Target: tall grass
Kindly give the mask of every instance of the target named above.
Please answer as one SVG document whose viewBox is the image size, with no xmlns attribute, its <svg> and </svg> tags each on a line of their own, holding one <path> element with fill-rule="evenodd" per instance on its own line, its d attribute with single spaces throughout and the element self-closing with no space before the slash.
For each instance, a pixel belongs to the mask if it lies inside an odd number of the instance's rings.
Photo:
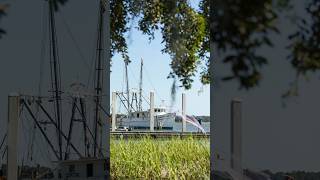
<svg viewBox="0 0 320 180">
<path fill-rule="evenodd" d="M 189 138 L 181 139 L 177 138 L 169 139 L 154 139 L 147 137 L 139 139 L 118 140 L 111 138 L 111 157 L 110 161 L 111 165 L 111 173 L 112 179 L 188 179 L 209 179 L 210 165 L 210 154 L 209 139 L 197 139 Z"/>
</svg>

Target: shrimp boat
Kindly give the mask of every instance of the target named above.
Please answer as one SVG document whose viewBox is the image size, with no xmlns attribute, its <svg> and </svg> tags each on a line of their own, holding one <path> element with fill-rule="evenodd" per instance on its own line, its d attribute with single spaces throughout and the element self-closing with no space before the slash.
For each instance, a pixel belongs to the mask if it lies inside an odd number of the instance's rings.
<svg viewBox="0 0 320 180">
<path fill-rule="evenodd" d="M 61 80 L 60 67 L 56 29 L 55 23 L 56 5 L 53 0 L 47 0 L 45 10 L 49 12 L 48 19 L 48 27 L 50 54 L 50 69 L 51 74 L 49 94 L 42 94 L 40 89 L 38 95 L 32 95 L 20 93 L 16 93 L 9 95 L 8 104 L 8 125 L 7 132 L 0 144 L 0 151 L 5 141 L 7 145 L 5 147 L 4 152 L 0 157 L 0 179 L 4 176 L 8 180 L 21 179 L 67 179 L 74 180 L 93 179 L 97 180 L 110 179 L 109 172 L 109 157 L 107 145 L 107 129 L 109 114 L 105 109 L 108 99 L 106 95 L 109 91 L 104 87 L 105 75 L 105 71 L 109 71 L 109 47 L 105 41 L 107 40 L 106 24 L 108 23 L 109 1 L 103 0 L 99 0 L 98 5 L 98 28 L 96 40 L 96 55 L 94 60 L 95 67 L 91 69 L 95 75 L 90 79 L 93 85 L 88 87 L 80 82 L 74 83 L 70 86 L 70 89 L 63 89 Z M 27 141 L 27 143 L 17 139 L 20 131 L 26 132 L 23 126 L 31 128 L 26 133 L 19 137 Z M 6 161 L 1 161 L 3 157 L 6 157 Z"/>
<path fill-rule="evenodd" d="M 118 127 L 121 127 L 122 129 L 135 130 L 150 130 L 150 120 L 151 108 L 144 110 L 142 106 L 143 101 L 149 105 L 151 104 L 151 96 L 148 100 L 143 94 L 142 86 L 143 82 L 143 59 L 141 59 L 140 73 L 139 92 L 133 89 L 129 90 L 128 76 L 127 69 L 128 63 L 125 62 L 125 69 L 126 73 L 125 81 L 126 79 L 127 92 L 115 92 L 118 98 L 120 99 L 121 103 L 125 108 L 127 112 L 125 116 L 120 117 L 117 119 Z M 159 106 L 153 107 L 152 113 L 154 118 L 154 130 L 171 131 L 173 130 L 173 125 L 175 121 L 175 117 L 176 117 L 175 113 L 169 112 L 167 107 L 163 105 Z M 152 98 L 154 98 L 154 95 L 152 95 Z"/>
<path fill-rule="evenodd" d="M 149 109 L 145 111 L 137 111 L 130 113 L 130 116 L 122 119 L 122 123 L 123 125 L 128 127 L 133 130 L 146 130 L 150 129 L 150 109 Z M 156 107 L 158 108 L 154 108 L 154 129 L 157 130 L 173 130 L 173 125 L 175 118 L 175 113 L 171 113 L 167 112 L 165 107 Z"/>
</svg>

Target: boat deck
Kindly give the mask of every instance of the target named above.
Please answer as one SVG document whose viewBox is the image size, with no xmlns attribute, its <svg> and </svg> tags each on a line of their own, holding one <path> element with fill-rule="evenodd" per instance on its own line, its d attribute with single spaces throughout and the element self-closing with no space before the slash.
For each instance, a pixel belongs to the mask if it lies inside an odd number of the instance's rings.
<svg viewBox="0 0 320 180">
<path fill-rule="evenodd" d="M 186 138 L 190 137 L 195 138 L 209 138 L 211 134 L 207 133 L 206 134 L 195 132 L 181 132 L 163 131 L 157 131 L 153 132 L 147 131 L 128 131 L 124 132 L 118 131 L 114 131 L 116 132 L 110 132 L 111 136 L 111 137 L 118 138 L 137 138 L 146 137 L 148 136 L 154 138 L 168 138 L 175 137 Z"/>
</svg>

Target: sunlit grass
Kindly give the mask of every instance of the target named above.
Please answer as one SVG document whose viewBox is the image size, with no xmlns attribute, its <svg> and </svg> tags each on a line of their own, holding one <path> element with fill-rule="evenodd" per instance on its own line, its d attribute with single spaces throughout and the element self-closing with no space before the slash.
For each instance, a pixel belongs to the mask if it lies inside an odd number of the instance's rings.
<svg viewBox="0 0 320 180">
<path fill-rule="evenodd" d="M 209 139 L 195 139 L 191 138 L 179 139 L 180 138 L 167 139 L 158 139 L 146 138 L 122 140 L 111 139 L 111 173 L 112 179 L 121 179 L 125 178 L 136 179 L 161 179 L 159 178 L 168 179 L 209 179 L 210 165 L 210 154 Z"/>
</svg>

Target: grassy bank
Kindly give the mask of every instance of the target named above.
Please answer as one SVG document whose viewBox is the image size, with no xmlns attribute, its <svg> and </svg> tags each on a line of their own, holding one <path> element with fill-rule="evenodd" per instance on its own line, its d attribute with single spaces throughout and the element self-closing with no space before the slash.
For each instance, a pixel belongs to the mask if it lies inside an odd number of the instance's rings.
<svg viewBox="0 0 320 180">
<path fill-rule="evenodd" d="M 137 139 L 121 140 L 111 139 L 111 157 L 110 161 L 111 165 L 111 171 L 112 179 L 121 179 L 126 178 L 135 179 L 158 179 L 162 178 L 167 179 L 209 179 L 210 163 L 210 154 L 209 139 L 196 139 L 190 138 L 180 139 L 176 138 L 172 139 L 159 139 L 143 138 L 141 139 Z"/>
</svg>

